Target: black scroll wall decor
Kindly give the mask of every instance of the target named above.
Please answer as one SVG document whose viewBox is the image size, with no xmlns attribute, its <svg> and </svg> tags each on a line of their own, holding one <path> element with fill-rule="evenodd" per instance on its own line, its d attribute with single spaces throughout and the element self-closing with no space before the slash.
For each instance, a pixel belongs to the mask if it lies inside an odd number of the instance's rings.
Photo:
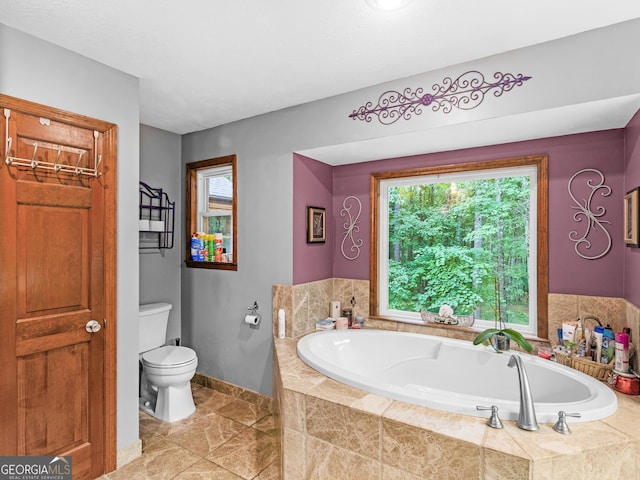
<svg viewBox="0 0 640 480">
<path fill-rule="evenodd" d="M 422 114 L 424 108 L 428 107 L 435 112 L 441 111 L 446 114 L 454 109 L 470 110 L 479 106 L 489 94 L 499 97 L 532 78 L 521 74 L 503 73 L 499 72 L 493 73 L 493 81 L 487 81 L 482 73 L 478 71 L 468 71 L 454 79 L 447 77 L 440 83 L 434 84 L 431 89 L 431 93 L 425 93 L 423 88 L 414 89 L 406 88 L 401 92 L 394 90 L 386 91 L 379 97 L 376 106 L 372 102 L 368 102 L 350 114 L 350 118 L 367 122 L 371 122 L 374 116 L 384 125 L 390 125 L 401 119 L 410 120 L 412 116 Z"/>
</svg>

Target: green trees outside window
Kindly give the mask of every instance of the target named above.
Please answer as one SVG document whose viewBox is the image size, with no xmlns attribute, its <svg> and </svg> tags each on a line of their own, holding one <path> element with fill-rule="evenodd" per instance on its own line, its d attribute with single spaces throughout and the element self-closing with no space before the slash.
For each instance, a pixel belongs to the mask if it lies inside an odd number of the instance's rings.
<svg viewBox="0 0 640 480">
<path fill-rule="evenodd" d="M 496 292 L 501 296 L 503 322 L 529 325 L 529 204 L 530 182 L 528 176 L 511 176 L 504 178 L 471 180 L 457 183 L 435 183 L 389 188 L 389 308 L 396 310 L 418 311 L 422 308 L 437 312 L 441 305 L 450 304 L 457 314 L 469 314 L 475 311 L 476 318 L 491 320 L 495 317 L 493 309 L 497 303 Z M 494 289 L 494 278 L 498 279 L 499 289 Z"/>
<path fill-rule="evenodd" d="M 436 313 L 443 304 L 452 306 L 456 315 L 475 314 L 476 326 L 487 327 L 499 320 L 520 331 L 535 336 L 546 335 L 547 256 L 547 200 L 546 157 L 541 156 L 470 164 L 428 168 L 411 171 L 388 172 L 372 175 L 373 198 L 378 200 L 371 211 L 374 216 L 372 243 L 376 245 L 372 254 L 372 278 L 376 284 L 372 289 L 372 309 L 377 316 L 419 321 L 418 313 L 422 308 Z M 544 308 L 542 330 L 538 325 L 540 307 Z"/>
</svg>

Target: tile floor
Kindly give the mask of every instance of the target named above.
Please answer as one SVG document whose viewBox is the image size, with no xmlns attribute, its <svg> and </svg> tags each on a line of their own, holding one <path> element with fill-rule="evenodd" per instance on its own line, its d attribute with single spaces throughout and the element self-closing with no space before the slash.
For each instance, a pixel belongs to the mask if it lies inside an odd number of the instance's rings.
<svg viewBox="0 0 640 480">
<path fill-rule="evenodd" d="M 120 469 L 100 477 L 100 480 L 274 480 L 280 480 L 276 431 L 272 414 L 266 408 L 196 384 L 191 384 L 197 411 L 190 417 L 181 421 L 170 423 L 161 422 L 143 412 L 139 413 L 141 438 L 144 451 L 141 456 Z"/>
</svg>

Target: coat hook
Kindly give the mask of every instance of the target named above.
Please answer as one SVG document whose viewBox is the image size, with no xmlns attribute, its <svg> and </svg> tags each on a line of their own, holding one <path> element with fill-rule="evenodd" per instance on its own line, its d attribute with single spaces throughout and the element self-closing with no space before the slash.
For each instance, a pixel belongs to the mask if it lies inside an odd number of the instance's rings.
<svg viewBox="0 0 640 480">
<path fill-rule="evenodd" d="M 102 173 L 98 171 L 99 169 L 100 164 L 102 160 L 102 156 L 101 153 L 98 157 L 95 169 L 94 176 L 97 177 L 102 175 Z"/>
<path fill-rule="evenodd" d="M 79 153 L 79 157 L 77 163 L 76 162 L 75 173 L 78 174 L 82 172 L 80 172 L 80 168 L 79 166 L 83 156 L 85 152 L 86 151 L 82 150 Z"/>
<path fill-rule="evenodd" d="M 31 164 L 31 168 L 35 168 L 34 169 L 38 166 L 38 163 L 36 159 L 35 160 L 36 156 L 37 149 L 38 147 L 37 142 L 34 142 L 33 147 L 34 145 L 34 150 L 32 155 Z"/>
<path fill-rule="evenodd" d="M 12 142 L 12 137 L 7 137 L 6 153 L 5 157 L 5 161 L 7 165 L 11 165 L 12 161 L 12 156 L 11 158 L 10 153 Z"/>
<path fill-rule="evenodd" d="M 61 155 L 62 147 L 58 145 L 57 152 L 54 164 L 54 171 L 56 172 L 60 171 L 61 167 L 58 163 Z"/>
</svg>

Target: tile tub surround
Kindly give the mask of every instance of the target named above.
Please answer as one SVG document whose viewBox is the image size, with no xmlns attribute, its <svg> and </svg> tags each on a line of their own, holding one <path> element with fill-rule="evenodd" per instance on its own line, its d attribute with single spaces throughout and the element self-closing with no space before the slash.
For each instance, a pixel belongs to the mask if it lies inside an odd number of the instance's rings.
<svg viewBox="0 0 640 480">
<path fill-rule="evenodd" d="M 338 278 L 331 278 L 318 281 L 294 285 L 276 285 L 272 286 L 273 324 L 273 334 L 277 337 L 277 313 L 280 308 L 284 309 L 286 318 L 286 337 L 295 338 L 315 330 L 315 323 L 328 317 L 330 301 L 337 300 L 341 302 L 341 308 L 349 307 L 352 296 L 356 299 L 356 305 L 354 309 L 354 316 L 360 316 L 369 317 L 369 281 Z"/>
<path fill-rule="evenodd" d="M 285 309 L 286 321 L 286 338 L 297 338 L 315 330 L 315 322 L 328 317 L 330 300 L 339 300 L 343 306 L 347 305 L 352 296 L 356 298 L 356 306 L 354 314 L 366 317 L 365 326 L 381 329 L 435 335 L 472 341 L 478 333 L 478 330 L 432 324 L 428 325 L 412 324 L 386 320 L 369 318 L 369 281 L 338 278 L 331 278 L 318 281 L 294 285 L 273 285 L 272 290 L 273 320 L 273 334 L 277 337 L 277 313 L 280 308 Z M 548 294 L 548 312 L 550 341 L 530 341 L 534 347 L 556 345 L 556 330 L 561 327 L 563 321 L 576 320 L 584 316 L 596 315 L 604 325 L 610 324 L 615 331 L 621 331 L 624 326 L 630 326 L 634 342 L 640 343 L 640 308 L 620 298 L 559 294 Z M 637 355 L 632 359 L 634 368 L 638 368 Z M 587 320 L 587 326 L 592 329 L 595 323 Z M 515 350 L 520 348 L 516 345 L 511 345 Z"/>
<path fill-rule="evenodd" d="M 274 418 L 280 431 L 282 479 L 366 478 L 373 480 L 383 480 L 435 478 L 486 479 L 490 478 L 543 480 L 559 478 L 623 478 L 640 480 L 640 405 L 638 398 L 618 394 L 619 408 L 614 415 L 599 421 L 574 424 L 569 422 L 572 434 L 564 436 L 553 431 L 550 424 L 541 424 L 538 432 L 526 432 L 517 428 L 514 421 L 506 421 L 504 430 L 495 430 L 486 426 L 484 418 L 448 413 L 403 403 L 365 392 L 334 381 L 310 368 L 299 359 L 296 352 L 297 339 L 274 339 Z"/>
</svg>

